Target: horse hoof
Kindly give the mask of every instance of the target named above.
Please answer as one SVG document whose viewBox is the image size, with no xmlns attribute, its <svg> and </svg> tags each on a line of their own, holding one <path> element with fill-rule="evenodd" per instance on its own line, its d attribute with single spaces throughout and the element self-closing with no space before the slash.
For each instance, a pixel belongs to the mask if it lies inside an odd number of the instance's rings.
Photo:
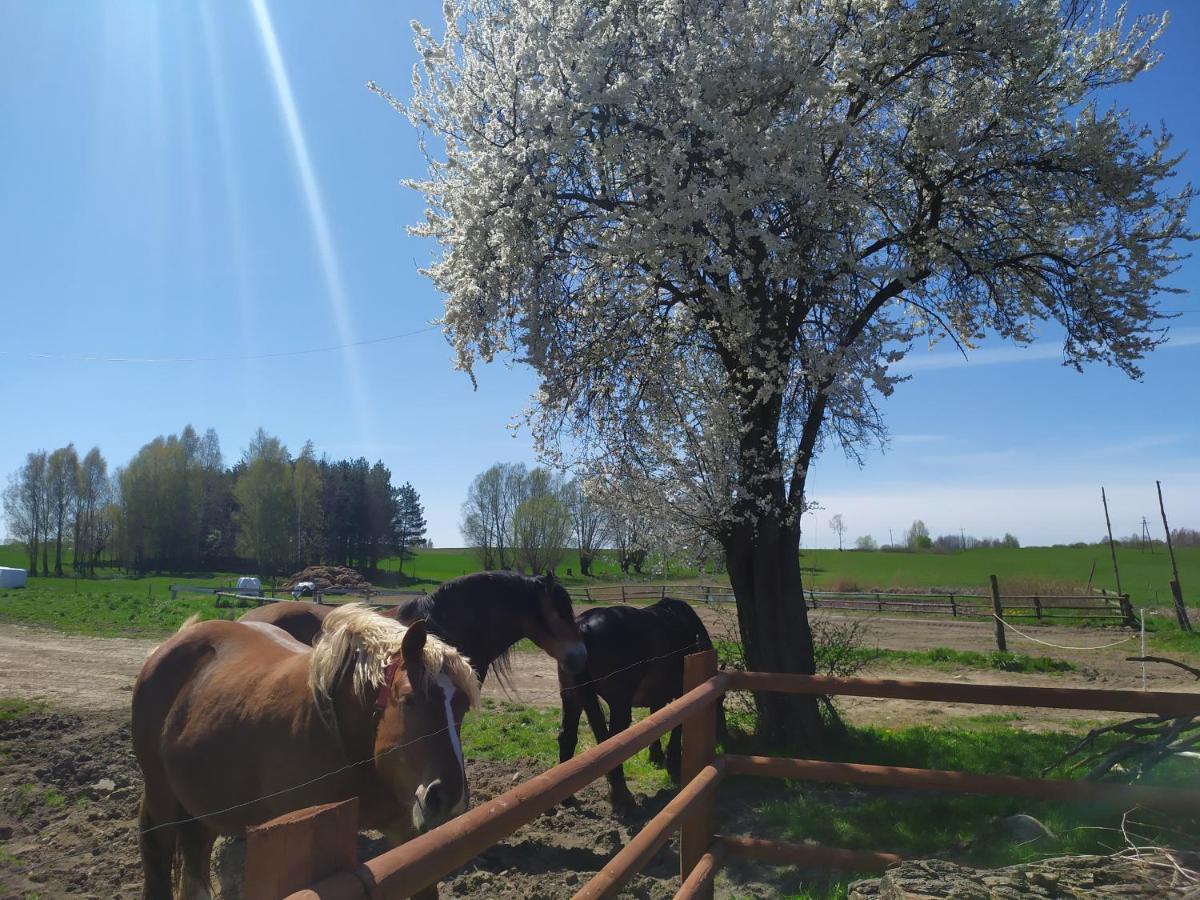
<svg viewBox="0 0 1200 900">
<path fill-rule="evenodd" d="M 620 817 L 626 817 L 634 815 L 639 810 L 636 802 L 631 794 L 614 796 L 611 802 L 614 813 Z"/>
</svg>

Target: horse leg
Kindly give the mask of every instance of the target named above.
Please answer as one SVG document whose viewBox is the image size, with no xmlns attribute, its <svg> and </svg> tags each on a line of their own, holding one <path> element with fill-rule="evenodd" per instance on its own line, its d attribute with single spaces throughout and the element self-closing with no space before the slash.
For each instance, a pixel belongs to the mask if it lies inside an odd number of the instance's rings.
<svg viewBox="0 0 1200 900">
<path fill-rule="evenodd" d="M 633 810 L 636 806 L 634 799 L 626 784 L 622 765 L 618 765 L 608 774 L 612 806 L 616 812 L 628 812 Z M 632 718 L 632 709 L 630 701 L 624 701 L 618 702 L 610 702 L 610 732 L 612 736 L 618 734 L 630 726 Z"/>
<path fill-rule="evenodd" d="M 678 726 L 672 730 L 669 739 L 666 754 L 666 769 L 674 783 L 679 784 L 681 779 L 681 736 L 682 726 Z"/>
<path fill-rule="evenodd" d="M 211 853 L 217 834 L 201 822 L 192 820 L 179 827 L 179 848 L 182 859 L 183 869 L 180 895 L 183 900 L 211 900 L 212 895 L 210 873 Z"/>
<path fill-rule="evenodd" d="M 652 764 L 662 769 L 666 764 L 664 759 L 662 746 L 659 739 L 655 739 L 649 746 L 649 760 Z M 649 706 L 651 714 L 662 708 L 662 704 Z"/>
<path fill-rule="evenodd" d="M 173 900 L 172 871 L 176 849 L 177 833 L 176 826 L 160 827 L 161 823 L 176 818 L 168 814 L 157 818 L 152 812 L 150 800 L 144 791 L 139 808 L 138 835 L 140 856 L 144 875 L 143 900 Z"/>
<path fill-rule="evenodd" d="M 579 700 L 577 689 L 572 688 L 561 692 L 562 708 L 561 728 L 558 735 L 559 755 L 560 764 L 572 758 L 577 745 L 579 720 L 584 708 Z"/>
</svg>

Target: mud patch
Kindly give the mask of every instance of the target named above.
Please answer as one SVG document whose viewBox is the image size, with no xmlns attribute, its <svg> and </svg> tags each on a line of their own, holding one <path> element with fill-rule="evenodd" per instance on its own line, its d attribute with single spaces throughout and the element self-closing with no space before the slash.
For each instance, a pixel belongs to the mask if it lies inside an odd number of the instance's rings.
<svg viewBox="0 0 1200 900">
<path fill-rule="evenodd" d="M 132 754 L 127 717 L 114 714 L 83 717 L 45 710 L 0 723 L 0 850 L 0 896 L 74 896 L 97 899 L 133 895 L 140 891 L 141 877 L 135 833 L 140 774 Z"/>
</svg>

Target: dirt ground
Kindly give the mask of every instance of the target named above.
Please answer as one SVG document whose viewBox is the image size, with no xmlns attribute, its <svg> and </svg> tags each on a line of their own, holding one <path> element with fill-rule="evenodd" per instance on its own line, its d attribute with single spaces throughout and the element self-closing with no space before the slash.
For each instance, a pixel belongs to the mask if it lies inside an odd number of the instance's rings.
<svg viewBox="0 0 1200 900">
<path fill-rule="evenodd" d="M 126 709 L 134 678 L 157 642 L 151 640 L 83 637 L 12 625 L 0 626 L 0 696 L 43 699 L 67 709 L 96 711 Z M 1017 674 L 966 668 L 951 671 L 878 663 L 864 673 L 873 677 L 940 680 L 949 677 L 963 682 L 1141 689 L 1141 666 L 1125 659 L 1137 653 L 1137 636 L 1114 629 L 1054 627 L 1021 628 L 1036 639 L 1065 647 L 1090 648 L 1130 637 L 1118 646 L 1095 650 L 1064 649 L 1044 646 L 1010 631 L 1007 644 L 1011 651 L 1066 660 L 1076 665 L 1076 671 L 1059 675 Z M 894 617 L 863 617 L 867 643 L 887 649 L 927 650 L 936 647 L 983 651 L 995 650 L 993 626 L 985 622 L 951 621 Z M 507 692 L 489 677 L 483 695 L 543 707 L 559 705 L 555 664 L 549 656 L 534 652 L 513 654 L 513 679 Z M 843 702 L 851 721 L 895 725 L 954 719 L 990 710 L 965 704 L 932 704 L 913 701 L 850 699 Z M 1152 690 L 1200 691 L 1200 683 L 1174 666 L 1148 665 L 1145 686 Z M 1097 713 L 1049 710 L 1022 710 L 1023 722 L 1053 724 L 1097 719 Z M 706 608 L 699 611 L 714 636 L 733 625 L 732 610 Z M 819 614 L 818 619 L 838 620 L 846 617 Z"/>
<path fill-rule="evenodd" d="M 123 710 L 82 711 L 78 714 L 54 710 L 0 725 L 0 897 L 71 897 L 103 899 L 138 896 L 142 883 L 136 843 L 136 816 L 141 777 L 129 747 L 129 726 Z M 593 785 L 580 792 L 572 806 L 561 806 L 545 814 L 441 882 L 441 898 L 556 900 L 571 895 L 670 800 L 671 791 L 638 796 L 639 810 L 621 819 L 612 814 L 603 785 Z M 470 762 L 468 776 L 474 804 L 492 799 L 539 770 L 533 761 Z M 734 868 L 722 875 L 720 895 L 756 900 L 798 888 L 805 873 L 752 871 Z M 664 848 L 621 895 L 656 900 L 673 896 L 678 884 L 677 843 Z M 221 898 L 237 897 L 244 851 L 241 841 L 219 842 L 213 860 L 214 883 Z M 721 821 L 745 822 L 748 804 L 762 799 L 744 795 L 727 798 Z M 388 848 L 378 833 L 360 835 L 359 858 L 371 858 Z"/>
<path fill-rule="evenodd" d="M 133 680 L 155 643 L 147 640 L 95 639 L 9 625 L 0 627 L 0 697 L 44 699 L 53 709 L 15 722 L 0 722 L 0 897 L 108 897 L 136 895 L 141 884 L 135 837 L 136 805 L 141 779 L 129 748 L 128 706 Z M 544 815 L 443 882 L 442 897 L 485 898 L 555 898 L 570 895 L 668 801 L 670 792 L 640 797 L 641 811 L 626 821 L 613 817 L 601 782 L 582 791 L 575 806 Z M 1124 659 L 1136 652 L 1136 640 L 1105 650 L 1071 650 L 1043 647 L 1010 633 L 1010 650 L 1071 660 L 1078 670 L 1064 675 L 1022 675 L 966 669 L 952 671 L 878 666 L 865 674 L 880 677 L 955 679 L 971 682 L 1140 689 L 1141 667 Z M 938 646 L 985 651 L 995 647 L 990 624 L 880 617 L 867 619 L 868 641 L 890 649 L 927 649 Z M 976 706 L 862 699 L 843 703 L 851 721 L 889 725 L 942 722 L 993 710 Z M 558 704 L 554 661 L 540 653 L 515 653 L 512 686 L 507 694 L 490 678 L 484 694 L 548 708 Z M 797 888 L 806 873 L 732 869 L 722 875 L 718 894 L 743 898 L 770 897 Z M 468 768 L 474 802 L 487 800 L 537 772 L 534 762 L 472 762 Z M 645 898 L 671 897 L 677 885 L 674 844 L 665 847 L 624 895 Z M 1121 638 L 1121 631 L 1053 627 L 1031 630 L 1039 640 L 1074 647 L 1092 647 Z M 748 818 L 758 798 L 725 792 L 719 818 L 732 831 L 762 831 Z M 1102 713 L 1022 710 L 1018 726 L 1039 729 L 1095 721 Z M 1145 684 L 1149 689 L 1200 690 L 1187 674 L 1152 665 Z M 216 854 L 217 873 L 238 871 L 238 841 Z M 732 622 L 727 611 L 702 611 L 715 633 Z M 366 836 L 360 849 L 363 859 L 382 850 L 383 844 Z"/>
</svg>

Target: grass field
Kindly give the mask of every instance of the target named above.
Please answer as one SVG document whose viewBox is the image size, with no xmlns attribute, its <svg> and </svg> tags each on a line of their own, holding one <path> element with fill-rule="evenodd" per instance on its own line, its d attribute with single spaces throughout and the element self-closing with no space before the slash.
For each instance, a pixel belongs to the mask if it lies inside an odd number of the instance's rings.
<svg viewBox="0 0 1200 900">
<path fill-rule="evenodd" d="M 823 790 L 805 790 L 801 784 L 788 784 L 760 810 L 763 822 L 777 829 L 788 840 L 805 840 L 854 849 L 883 849 L 911 856 L 936 854 L 987 866 L 999 866 L 1052 855 L 1111 852 L 1125 845 L 1119 830 L 1123 810 L 1005 798 L 917 792 L 873 792 L 850 803 Z M 1017 730 L 997 721 L 1001 717 L 988 715 L 969 720 L 965 727 L 851 728 L 814 753 L 813 757 L 873 764 L 1032 776 L 1055 764 L 1080 736 L 1069 732 L 1035 733 Z M 1200 839 L 1200 818 L 1157 815 L 1141 809 L 1131 815 L 1131 830 L 1152 840 L 1164 834 L 1183 835 L 1189 845 Z M 1048 826 L 1058 839 L 1021 843 L 1003 834 L 999 821 L 1018 812 L 1034 816 Z M 1146 782 L 1166 786 L 1193 785 L 1200 771 L 1195 760 L 1176 760 L 1153 771 Z M 1049 777 L 1073 777 L 1076 773 L 1053 770 Z"/>
<path fill-rule="evenodd" d="M 944 591 L 983 591 L 989 574 L 998 573 L 1004 593 L 1084 587 L 1093 558 L 1098 562 L 1093 585 L 1104 588 L 1114 583 L 1104 547 L 1060 548 L 981 549 L 949 554 L 921 553 L 806 551 L 802 557 L 809 584 L 817 589 L 922 588 Z M 0 591 L 0 621 L 43 625 L 77 633 L 99 635 L 162 635 L 195 611 L 209 619 L 230 613 L 215 609 L 210 596 L 183 594 L 170 601 L 170 584 L 179 583 L 210 587 L 231 587 L 238 576 L 228 573 L 198 573 L 126 577 L 106 569 L 96 578 L 31 578 L 28 588 Z M 1169 563 L 1165 554 L 1129 549 L 1120 551 L 1124 588 L 1133 593 L 1135 606 L 1168 606 Z M 403 582 L 424 589 L 479 569 L 476 555 L 464 549 L 419 550 L 415 558 L 406 562 Z M 1200 548 L 1179 549 L 1180 577 L 1189 606 L 1200 606 Z M 608 556 L 597 562 L 598 578 L 579 577 L 577 557 L 568 557 L 560 568 L 562 581 L 576 585 L 625 580 Z M 1155 624 L 1161 648 L 1193 649 L 1193 637 L 1174 633 L 1166 623 Z M 0 565 L 23 567 L 26 558 L 20 547 L 0 545 Z M 387 560 L 382 581 L 389 584 L 398 560 Z M 697 578 L 696 573 L 670 572 L 666 579 Z"/>
</svg>

